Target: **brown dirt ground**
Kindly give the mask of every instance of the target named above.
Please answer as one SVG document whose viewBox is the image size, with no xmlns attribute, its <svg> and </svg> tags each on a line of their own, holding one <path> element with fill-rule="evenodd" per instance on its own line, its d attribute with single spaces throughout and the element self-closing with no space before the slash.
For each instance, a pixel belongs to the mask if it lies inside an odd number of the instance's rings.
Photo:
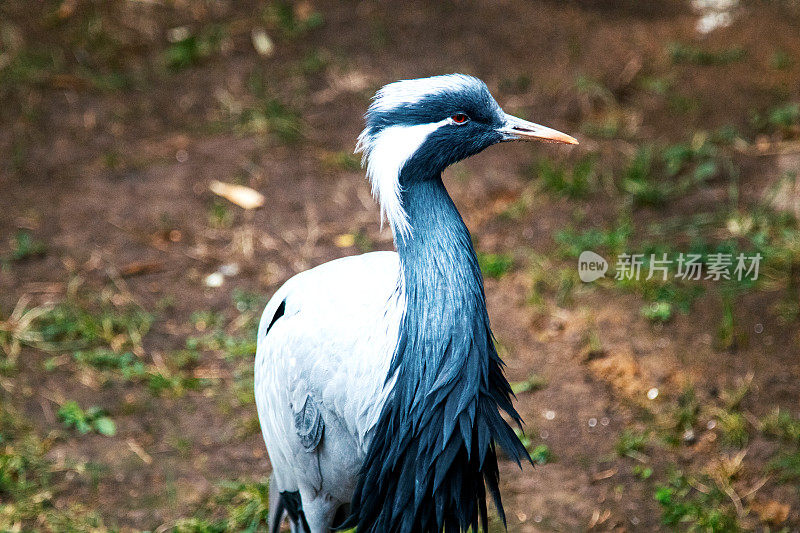
<svg viewBox="0 0 800 533">
<path fill-rule="evenodd" d="M 636 136 L 661 141 L 683 140 L 685 132 L 730 124 L 747 129 L 749 111 L 773 103 L 776 85 L 798 95 L 798 66 L 777 73 L 764 66 L 775 47 L 800 53 L 798 22 L 779 7 L 760 4 L 702 42 L 711 49 L 737 43 L 749 50 L 748 61 L 719 67 L 688 66 L 674 71 L 679 92 L 697 98 L 697 109 L 677 117 L 661 99 L 630 89 L 626 69 L 664 70 L 666 42 L 694 40 L 695 14 L 678 2 L 544 1 L 360 2 L 317 0 L 313 7 L 324 14 L 325 25 L 301 38 L 277 40 L 277 55 L 265 60 L 252 51 L 248 30 L 233 34 L 232 48 L 180 73 L 148 80 L 144 88 L 115 93 L 46 87 L 30 93 L 42 110 L 36 127 L 23 126 L 7 109 L 0 137 L 0 153 L 10 153 L 15 131 L 26 137 L 29 149 L 19 170 L 5 166 L 0 174 L 0 236 L 28 227 L 49 246 L 47 254 L 0 272 L 0 307 L 7 313 L 23 293 L 40 300 L 62 297 L 70 274 L 80 274 L 90 286 L 103 287 L 112 271 L 140 261 L 158 263 L 159 270 L 125 279 L 126 287 L 147 310 L 171 294 L 176 305 L 160 314 L 144 345 L 149 358 L 182 346 L 191 311 L 213 308 L 230 314 L 231 291 L 238 287 L 268 295 L 294 273 L 357 250 L 336 247 L 335 236 L 362 231 L 382 250 L 392 247 L 388 232 L 379 230 L 376 209 L 361 171 L 327 168 L 325 154 L 352 150 L 370 94 L 381 84 L 396 79 L 462 70 L 482 77 L 507 109 L 569 132 L 586 118 L 573 84 L 578 73 L 602 80 L 640 121 Z M 769 294 L 750 295 L 739 306 L 741 329 L 748 331 L 761 322 L 765 331 L 733 353 L 716 351 L 709 337 L 718 324 L 719 301 L 702 297 L 693 313 L 656 328 L 639 315 L 640 298 L 604 287 L 578 287 L 570 304 L 562 309 L 548 293 L 544 310 L 527 304 L 531 280 L 523 267 L 500 279 L 487 281 L 486 292 L 495 334 L 505 349 L 510 381 L 522 380 L 534 371 L 546 378 L 548 387 L 517 400 L 529 432 L 551 448 L 558 461 L 533 469 L 503 463 L 501 470 L 510 531 L 655 530 L 662 527 L 651 483 L 634 483 L 630 461 L 613 455 L 620 431 L 635 423 L 646 391 L 654 386 L 675 397 L 684 381 L 692 381 L 703 398 L 749 373 L 755 377 L 746 407 L 759 416 L 778 404 L 797 411 L 800 390 L 797 334 L 763 312 L 772 302 Z M 241 436 L 238 425 L 254 416 L 254 407 L 193 391 L 179 398 L 155 398 L 135 385 L 96 386 L 70 370 L 44 372 L 41 364 L 49 355 L 25 349 L 11 387 L 13 400 L 43 435 L 56 426 L 54 400 L 73 398 L 108 408 L 120 427 L 116 437 L 85 436 L 60 439 L 49 453 L 55 461 L 88 460 L 105 466 L 97 488 L 79 480 L 67 484 L 58 501 L 84 501 L 100 509 L 108 524 L 148 529 L 182 516 L 204 499 L 217 479 L 266 476 L 270 467 L 258 432 Z M 483 251 L 513 250 L 520 266 L 529 252 L 553 254 L 553 232 L 571 220 L 573 203 L 538 195 L 521 220 L 509 221 L 497 215 L 526 189 L 525 167 L 540 154 L 566 158 L 559 147 L 514 145 L 495 148 L 451 169 L 445 181 Z M 206 126 L 220 116 L 219 94 L 243 98 L 249 74 L 262 71 L 275 93 L 301 110 L 304 140 L 288 147 L 267 136 Z M 119 10 L 141 16 L 156 28 L 157 39 L 128 50 L 132 67 L 154 55 L 166 27 L 219 20 L 246 27 L 258 16 L 255 2 L 221 2 L 194 14 L 148 2 L 128 2 Z M 268 197 L 267 206 L 251 213 L 236 211 L 232 228 L 215 230 L 208 227 L 209 181 L 242 179 Z M 776 162 L 742 157 L 742 190 L 759 195 Z M 787 526 L 800 528 L 800 504 L 796 490 L 768 484 L 764 497 L 793 503 Z M 334 59 L 322 72 L 304 76 L 295 65 L 311 51 L 322 49 Z M 204 288 L 202 277 L 233 260 L 242 271 L 219 289 Z M 616 208 L 601 197 L 586 202 L 588 219 L 600 225 L 615 220 Z M 716 454 L 698 444 L 675 453 L 678 464 L 705 463 Z M 767 461 L 770 444 L 756 439 L 748 451 L 754 467 Z M 12 6 L 10 19 L 37 36 L 38 21 Z M 605 356 L 587 361 L 586 336 L 596 330 Z M 587 139 L 578 151 L 624 146 L 626 142 Z M 634 221 L 639 225 L 667 214 L 643 208 Z M 718 201 L 720 186 L 692 199 L 702 205 Z M 531 85 L 518 91 L 504 82 L 524 73 Z M 229 384 L 233 378 L 224 363 L 208 362 Z M 181 437 L 192 442 L 191 451 L 183 454 L 170 443 Z M 124 163 L 109 169 L 102 159 L 113 150 Z M 180 242 L 158 240 L 165 230 L 180 230 Z M 133 441 L 154 460 L 146 465 L 132 450 Z M 680 204 L 667 208 L 671 217 L 698 207 Z M 186 150 L 185 162 L 175 160 L 178 150 Z M 609 421 L 589 428 L 589 418 Z M 57 39 L 39 28 L 41 39 Z"/>
</svg>

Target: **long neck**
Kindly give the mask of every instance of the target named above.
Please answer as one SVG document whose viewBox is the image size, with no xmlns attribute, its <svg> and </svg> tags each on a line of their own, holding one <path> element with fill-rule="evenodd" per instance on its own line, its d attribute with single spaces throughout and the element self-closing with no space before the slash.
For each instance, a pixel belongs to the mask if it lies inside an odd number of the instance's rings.
<svg viewBox="0 0 800 533">
<path fill-rule="evenodd" d="M 424 282 L 424 275 L 430 275 L 437 278 L 464 275 L 482 291 L 482 279 L 469 233 L 458 211 L 446 190 L 440 176 L 429 180 L 413 182 L 402 191 L 402 203 L 408 215 L 411 233 L 408 237 L 397 239 L 395 244 L 403 266 L 406 283 Z"/>
<path fill-rule="evenodd" d="M 485 304 L 481 274 L 467 229 L 438 175 L 429 179 L 412 181 L 403 187 L 402 200 L 411 228 L 411 236 L 395 241 L 401 263 L 406 309 L 387 382 L 393 378 L 394 384 L 376 425 L 352 502 L 353 512 L 349 526 L 357 525 L 359 530 L 398 533 L 478 530 L 479 521 L 487 529 L 486 488 L 491 495 L 500 515 L 504 517 L 499 494 L 496 443 L 514 460 L 531 459 L 500 412 L 505 411 L 516 423 L 521 420 L 511 404 L 511 389 L 502 372 L 502 363 L 494 347 Z"/>
<path fill-rule="evenodd" d="M 488 338 L 491 334 L 486 310 L 482 277 L 469 232 L 442 182 L 441 176 L 430 179 L 413 182 L 403 190 L 402 198 L 411 228 L 411 235 L 397 240 L 396 246 L 401 262 L 406 304 L 406 313 L 403 329 L 412 345 L 405 355 L 415 355 L 417 359 L 439 359 L 444 356 L 445 344 L 455 337 L 466 341 L 476 336 Z M 430 379 L 435 372 L 429 372 L 421 377 Z M 398 350 L 398 358 L 404 355 Z"/>
</svg>

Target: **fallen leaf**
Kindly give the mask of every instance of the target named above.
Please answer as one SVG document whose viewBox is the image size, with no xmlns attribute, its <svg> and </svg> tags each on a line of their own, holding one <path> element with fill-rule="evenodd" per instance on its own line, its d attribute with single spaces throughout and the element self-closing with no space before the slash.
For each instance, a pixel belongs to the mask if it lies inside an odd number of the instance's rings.
<svg viewBox="0 0 800 533">
<path fill-rule="evenodd" d="M 214 180 L 209 185 L 210 190 L 214 193 L 245 209 L 254 209 L 263 206 L 265 202 L 265 197 L 260 193 L 250 187 L 226 183 Z"/>
<path fill-rule="evenodd" d="M 608 520 L 611 515 L 611 511 L 608 509 L 606 509 L 601 512 L 600 509 L 595 509 L 588 525 L 588 529 L 592 529 L 597 526 L 602 524 Z"/>
<path fill-rule="evenodd" d="M 340 234 L 335 238 L 334 243 L 337 247 L 342 248 L 346 248 L 354 245 L 355 241 L 355 236 L 352 234 Z"/>
<path fill-rule="evenodd" d="M 610 478 L 617 474 L 618 470 L 615 468 L 612 468 L 598 472 L 592 476 L 592 481 L 598 481 Z"/>
<path fill-rule="evenodd" d="M 787 520 L 790 510 L 790 505 L 781 503 L 777 501 L 771 500 L 763 503 L 753 503 L 751 506 L 757 513 L 762 522 L 778 526 Z"/>
</svg>

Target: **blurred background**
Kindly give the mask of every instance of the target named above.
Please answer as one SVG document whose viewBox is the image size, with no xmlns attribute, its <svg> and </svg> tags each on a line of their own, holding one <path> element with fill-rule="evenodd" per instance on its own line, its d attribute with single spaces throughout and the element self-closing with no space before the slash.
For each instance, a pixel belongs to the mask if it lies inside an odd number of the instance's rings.
<svg viewBox="0 0 800 533">
<path fill-rule="evenodd" d="M 3 0 L 0 11 L 0 531 L 264 531 L 269 464 L 259 431 L 252 392 L 255 327 L 266 299 L 292 274 L 341 256 L 392 247 L 353 149 L 369 99 L 382 84 L 399 79 L 462 71 L 483 78 L 506 111 L 577 136 L 580 147 L 504 144 L 447 170 L 445 181 L 474 236 L 486 282 L 490 318 L 526 425 L 523 439 L 539 466 L 500 465 L 511 532 L 608 530 L 791 531 L 800 530 L 800 226 L 800 3 L 790 0 L 660 0 L 462 1 Z M 589 285 L 578 279 L 577 255 L 591 249 L 613 262 L 619 253 L 670 254 L 761 253 L 759 278 L 743 280 L 614 280 L 613 272 Z"/>
</svg>

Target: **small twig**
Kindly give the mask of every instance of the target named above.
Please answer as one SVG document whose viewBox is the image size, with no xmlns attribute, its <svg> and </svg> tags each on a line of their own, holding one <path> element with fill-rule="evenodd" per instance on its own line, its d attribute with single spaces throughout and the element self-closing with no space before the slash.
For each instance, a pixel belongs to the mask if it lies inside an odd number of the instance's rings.
<svg viewBox="0 0 800 533">
<path fill-rule="evenodd" d="M 765 485 L 769 480 L 771 476 L 765 476 L 759 480 L 750 490 L 743 494 L 742 499 L 746 499 L 753 495 Z"/>
<path fill-rule="evenodd" d="M 710 494 L 711 490 L 709 487 L 697 481 L 690 477 L 687 478 L 687 483 L 694 488 L 700 492 L 704 494 Z"/>
<path fill-rule="evenodd" d="M 144 463 L 148 465 L 153 462 L 153 458 L 133 439 L 129 438 L 126 442 L 130 450 L 141 459 Z"/>
<path fill-rule="evenodd" d="M 732 501 L 736 509 L 737 515 L 741 517 L 744 513 L 744 511 L 741 499 L 739 497 L 731 486 L 728 486 L 723 489 L 723 491 Z"/>
<path fill-rule="evenodd" d="M 55 418 L 50 404 L 45 401 L 45 398 L 39 398 L 39 403 L 42 409 L 45 418 L 48 424 L 53 425 L 55 422 Z"/>
<path fill-rule="evenodd" d="M 115 266 L 106 258 L 106 266 L 105 271 L 112 283 L 123 297 L 132 303 L 143 309 L 143 306 L 137 298 L 133 295 L 124 279 L 123 279 Z"/>
</svg>

